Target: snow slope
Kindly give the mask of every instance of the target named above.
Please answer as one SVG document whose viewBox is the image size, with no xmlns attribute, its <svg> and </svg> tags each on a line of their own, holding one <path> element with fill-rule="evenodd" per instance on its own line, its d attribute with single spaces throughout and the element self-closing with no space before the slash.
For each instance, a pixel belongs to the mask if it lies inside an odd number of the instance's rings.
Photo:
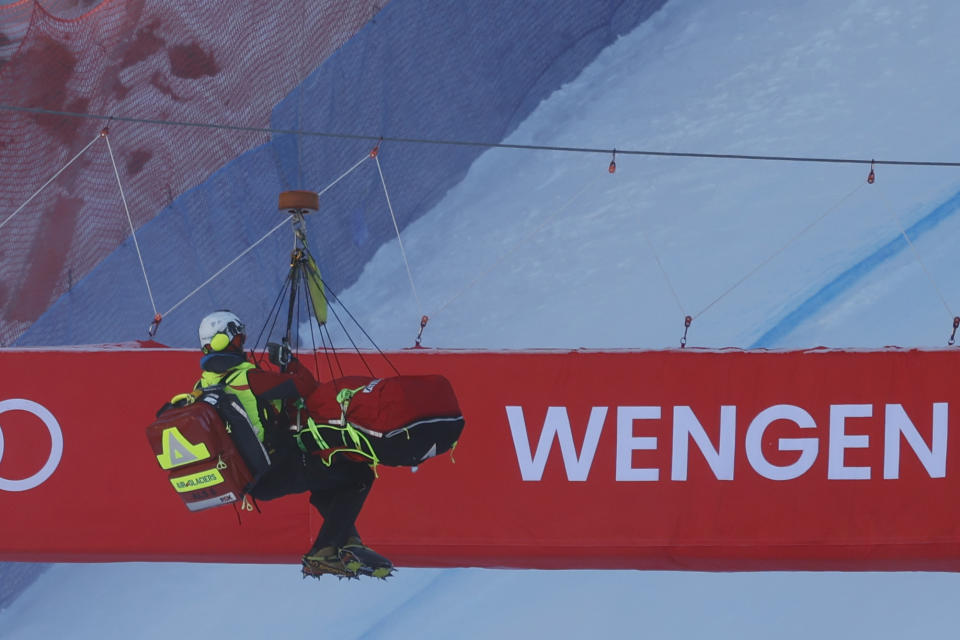
<svg viewBox="0 0 960 640">
<path fill-rule="evenodd" d="M 906 346 L 945 347 L 960 299 L 953 273 L 960 173 L 954 168 L 879 165 L 875 184 L 866 184 L 867 165 L 652 157 L 617 154 L 617 174 L 608 175 L 606 155 L 490 149 L 430 213 L 409 227 L 402 236 L 417 293 L 412 292 L 396 241 L 380 249 L 342 299 L 384 349 L 411 346 L 423 313 L 431 318 L 423 339 L 427 346 L 468 348 L 603 347 L 666 348 L 678 346 L 685 314 L 694 316 L 688 345 L 713 347 Z M 960 579 L 952 574 L 562 572 L 403 568 L 390 582 L 301 581 L 292 566 L 134 565 L 56 565 L 0 615 L 0 638 L 204 638 L 216 634 L 239 639 L 269 636 L 354 638 L 625 637 L 677 638 L 942 637 L 960 622 L 954 602 Z M 506 141 L 513 143 L 670 151 L 889 160 L 955 161 L 960 132 L 952 125 L 960 103 L 960 69 L 954 51 L 960 4 L 947 0 L 906 3 L 889 0 L 738 0 L 734 2 L 671 0 L 657 15 L 609 48 L 575 80 L 546 100 Z"/>
</svg>

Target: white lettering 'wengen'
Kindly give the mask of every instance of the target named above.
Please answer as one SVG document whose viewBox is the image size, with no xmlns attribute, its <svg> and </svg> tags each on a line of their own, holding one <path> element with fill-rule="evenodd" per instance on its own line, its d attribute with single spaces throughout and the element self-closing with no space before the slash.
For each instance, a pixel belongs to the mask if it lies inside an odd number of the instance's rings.
<svg viewBox="0 0 960 640">
<path fill-rule="evenodd" d="M 0 402 L 0 414 L 10 411 L 19 410 L 31 413 L 40 419 L 44 424 L 49 432 L 51 439 L 51 450 L 46 462 L 39 471 L 29 477 L 17 480 L 0 477 L 0 491 L 21 492 L 34 488 L 46 481 L 58 467 L 63 453 L 63 436 L 59 423 L 50 411 L 38 403 L 24 399 L 7 399 Z M 0 461 L 4 454 L 4 442 L 2 428 L 0 428 Z"/>
<path fill-rule="evenodd" d="M 608 413 L 608 407 L 592 407 L 582 445 L 578 454 L 566 406 L 549 406 L 536 447 L 531 448 L 522 406 L 505 406 L 506 413 L 523 481 L 541 481 L 554 439 L 559 440 L 560 451 L 568 480 L 582 482 L 588 478 Z M 804 431 L 818 428 L 813 418 L 804 408 L 787 404 L 778 404 L 763 409 L 750 421 L 744 440 L 745 455 L 750 466 L 761 477 L 779 481 L 795 479 L 809 471 L 819 455 L 821 440 L 808 431 L 805 437 L 780 437 L 777 441 L 777 450 L 800 452 L 795 462 L 778 466 L 767 459 L 762 444 L 766 429 L 776 420 L 788 421 Z M 883 413 L 883 479 L 899 479 L 902 443 L 906 442 L 931 479 L 946 476 L 948 421 L 948 403 L 935 401 L 932 405 L 931 441 L 928 445 L 901 404 L 886 404 Z M 689 406 L 673 406 L 671 471 L 670 481 L 686 481 L 690 440 L 696 445 L 717 480 L 733 480 L 736 443 L 736 406 L 720 406 L 718 444 L 714 445 L 701 422 Z M 871 478 L 871 467 L 849 466 L 845 463 L 845 450 L 870 447 L 870 435 L 846 433 L 847 420 L 873 417 L 873 404 L 836 404 L 830 406 L 827 440 L 827 479 L 832 480 L 866 480 Z M 616 411 L 616 481 L 659 481 L 660 469 L 632 467 L 633 452 L 639 450 L 655 451 L 658 447 L 658 437 L 653 435 L 635 436 L 635 421 L 660 421 L 662 408 L 658 406 L 617 406 Z"/>
</svg>

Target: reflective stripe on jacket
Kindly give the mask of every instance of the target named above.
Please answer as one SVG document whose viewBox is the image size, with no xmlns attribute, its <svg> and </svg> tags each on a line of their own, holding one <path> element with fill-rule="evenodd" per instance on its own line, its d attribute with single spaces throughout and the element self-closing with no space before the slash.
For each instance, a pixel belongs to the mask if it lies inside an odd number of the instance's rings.
<svg viewBox="0 0 960 640">
<path fill-rule="evenodd" d="M 259 414 L 257 398 L 250 389 L 247 377 L 248 372 L 257 367 L 249 362 L 243 362 L 223 373 L 219 373 L 203 370 L 197 385 L 202 388 L 225 384 L 225 390 L 237 397 L 255 429 L 258 439 L 262 442 L 264 438 L 264 428 Z"/>
</svg>

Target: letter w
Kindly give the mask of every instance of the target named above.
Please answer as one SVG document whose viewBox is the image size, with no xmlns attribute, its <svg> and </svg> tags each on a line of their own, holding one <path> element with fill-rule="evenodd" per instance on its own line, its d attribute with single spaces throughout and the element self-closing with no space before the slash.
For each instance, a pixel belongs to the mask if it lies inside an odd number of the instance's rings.
<svg viewBox="0 0 960 640">
<path fill-rule="evenodd" d="M 505 406 L 523 481 L 540 481 L 555 434 L 558 438 L 568 480 L 573 481 L 586 481 L 591 467 L 607 412 L 607 407 L 593 407 L 589 419 L 581 454 L 577 455 L 566 407 L 549 407 L 535 453 L 531 452 L 522 406 Z"/>
</svg>

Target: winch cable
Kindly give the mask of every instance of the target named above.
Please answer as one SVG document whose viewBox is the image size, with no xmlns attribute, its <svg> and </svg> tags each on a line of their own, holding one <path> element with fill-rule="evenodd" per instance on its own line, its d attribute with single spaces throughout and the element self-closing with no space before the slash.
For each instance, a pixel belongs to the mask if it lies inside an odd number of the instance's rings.
<svg viewBox="0 0 960 640">
<path fill-rule="evenodd" d="M 331 380 L 340 377 L 344 376 L 344 371 L 337 354 L 334 350 L 333 341 L 329 339 L 329 331 L 326 325 L 320 325 L 317 332 L 320 339 L 320 349 L 326 354 L 333 352 L 333 357 L 325 357 Z M 319 364 L 317 356 L 318 347 L 314 330 L 313 323 L 310 323 L 311 337 L 311 346 L 314 351 L 314 358 L 315 370 L 319 377 Z M 334 362 L 339 372 L 339 376 L 334 369 Z"/>
<path fill-rule="evenodd" d="M 251 349 L 251 353 L 254 353 L 256 364 L 260 365 L 262 358 L 266 352 L 267 347 L 264 343 L 264 350 L 260 352 L 260 358 L 256 358 L 256 352 L 260 345 L 265 333 L 268 336 L 272 335 L 276 327 L 276 324 L 279 319 L 279 313 L 274 313 L 273 309 L 279 309 L 282 304 L 284 298 L 284 294 L 287 290 L 290 282 L 291 275 L 289 271 L 273 305 Z M 271 325 L 269 331 L 267 329 L 267 324 Z"/>
<path fill-rule="evenodd" d="M 334 367 L 336 363 L 336 370 L 340 372 L 340 376 L 345 375 L 339 359 L 339 355 L 332 340 L 326 340 L 329 336 L 329 330 L 325 323 L 319 322 L 313 310 L 317 308 L 312 297 L 311 288 L 304 277 L 300 297 L 300 303 L 298 307 L 298 336 L 301 324 L 299 320 L 299 310 L 304 306 L 302 301 L 306 299 L 307 314 L 308 318 L 307 323 L 310 329 L 310 347 L 313 352 L 314 370 L 319 378 L 320 365 L 318 355 L 317 332 L 320 336 L 320 348 L 324 354 L 331 380 L 337 377 Z M 325 292 L 320 292 L 324 297 L 324 303 L 327 309 L 330 310 L 329 302 L 326 298 Z M 317 326 L 316 334 L 313 325 Z"/>
<path fill-rule="evenodd" d="M 311 335 L 314 346 L 317 342 L 313 336 L 313 323 L 316 322 L 321 333 L 321 341 L 328 360 L 328 366 L 333 376 L 333 361 L 342 374 L 343 370 L 334 341 L 325 322 L 321 323 L 316 316 L 313 294 L 307 279 L 313 277 L 320 281 L 319 293 L 323 296 L 327 308 L 333 315 L 345 336 L 371 376 L 375 375 L 371 366 L 367 360 L 337 308 L 338 305 L 395 373 L 400 374 L 397 368 L 319 274 L 301 273 L 308 261 L 317 264 L 309 250 L 306 235 L 302 228 L 295 224 L 295 236 L 297 243 L 291 257 L 291 268 L 260 333 L 262 337 L 268 324 L 271 328 L 267 336 L 272 335 L 285 301 L 288 309 L 285 336 L 296 336 L 298 348 L 300 344 L 300 307 L 304 304 L 308 305 L 307 313 L 311 330 Z M 293 322 L 293 310 L 297 308 L 297 323 L 295 328 Z M 315 370 L 319 375 L 319 364 L 315 363 Z"/>
<path fill-rule="evenodd" d="M 335 351 L 333 359 L 329 357 L 325 358 L 331 379 L 344 376 L 344 369 Z M 325 354 L 328 350 L 333 350 L 334 346 L 333 342 L 329 335 L 329 329 L 325 327 L 321 327 L 319 332 L 320 334 L 322 348 Z M 334 368 L 334 363 L 336 366 L 336 372 Z M 316 371 L 319 373 L 319 366 Z"/>
<path fill-rule="evenodd" d="M 344 334 L 370 374 L 374 376 L 373 371 L 343 320 L 337 310 L 338 305 L 355 326 L 396 374 L 400 375 L 398 369 L 349 310 L 343 302 L 322 278 L 318 276 L 322 285 L 323 294 L 327 303 L 332 299 L 335 304 L 328 306 Z M 308 256 L 312 258 L 308 249 L 304 249 Z"/>
</svg>

